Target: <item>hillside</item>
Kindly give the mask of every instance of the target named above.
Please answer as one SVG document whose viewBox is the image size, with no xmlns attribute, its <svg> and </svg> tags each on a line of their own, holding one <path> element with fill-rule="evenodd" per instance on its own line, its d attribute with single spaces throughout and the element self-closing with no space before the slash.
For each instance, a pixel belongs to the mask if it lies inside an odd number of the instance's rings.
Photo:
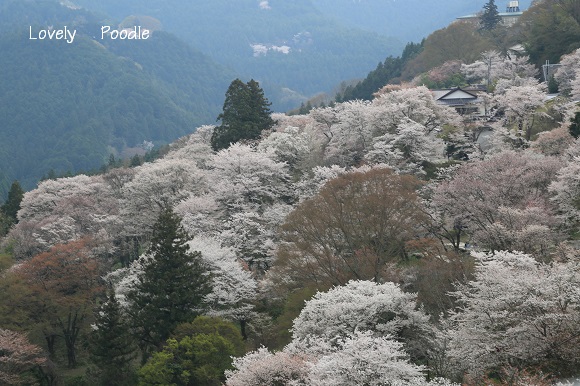
<svg viewBox="0 0 580 386">
<path fill-rule="evenodd" d="M 502 86 L 489 94 L 493 117 L 481 124 L 494 129 L 486 152 L 476 143 L 477 122 L 438 102 L 426 87 L 393 88 L 370 101 L 349 101 L 295 116 L 274 115 L 275 125 L 252 143 L 238 143 L 214 152 L 212 127 L 204 127 L 172 144 L 162 158 L 134 167 L 111 168 L 104 173 L 45 181 L 22 197 L 18 219 L 2 243 L 18 265 L 0 254 L 5 270 L 0 276 L 0 328 L 25 333 L 28 340 L 51 355 L 51 372 L 68 384 L 109 384 L 113 373 L 128 386 L 140 384 L 198 384 L 199 374 L 215 383 L 237 386 L 300 382 L 305 385 L 353 385 L 386 384 L 404 374 L 416 386 L 457 386 L 478 380 L 499 385 L 550 385 L 565 377 L 580 377 L 580 271 L 578 241 L 580 227 L 579 140 L 568 119 L 579 111 L 572 101 L 580 96 L 580 50 L 563 59 L 569 64 L 570 96 L 545 102 L 545 90 L 531 77 L 533 66 L 516 58 L 499 58 L 506 68 L 493 67 L 493 75 Z M 71 343 L 60 337 L 72 328 L 58 321 L 73 315 L 79 339 Z M 193 347 L 216 353 L 202 363 Z M 111 329 L 104 319 L 116 320 L 125 329 Z M 242 113 L 240 125 L 231 129 L 249 131 Z M 240 344 L 236 354 L 228 342 L 235 338 Z M 537 326 L 545 326 L 551 334 L 538 334 Z M 104 292 L 103 278 L 116 296 Z M 445 379 L 426 380 L 426 372 Z M 15 376 L 30 375 L 17 368 Z M 486 67 L 482 60 L 470 68 Z M 154 335 L 140 334 L 147 327 Z M 364 382 L 351 382 L 365 374 Z"/>
<path fill-rule="evenodd" d="M 112 162 L 98 172 L 44 180 L 26 193 L 14 182 L 0 215 L 0 384 L 86 386 L 188 385 L 417 386 L 568 386 L 580 383 L 580 13 L 578 0 L 543 0 L 512 26 L 495 23 L 485 30 L 470 22 L 449 24 L 418 43 L 408 43 L 400 57 L 389 56 L 359 84 L 345 87 L 340 101 L 294 115 L 271 113 L 258 82 L 237 79 L 227 88 L 219 126 L 189 127 L 213 105 L 210 81 L 218 84 L 228 73 L 167 31 L 155 31 L 150 41 L 109 43 L 93 37 L 103 16 L 55 7 L 55 2 L 13 2 L 14 8 L 39 5 L 27 23 L 58 27 L 63 19 L 81 31 L 73 44 L 55 41 L 32 44 L 16 23 L 0 37 L 0 165 L 4 168 L 85 165 L 143 141 L 172 142 L 146 162 Z M 540 82 L 536 65 L 547 59 L 560 62 L 550 82 Z M 530 57 L 503 50 L 517 42 L 525 46 Z M 550 95 L 545 83 L 560 90 L 557 96 Z M 275 5 L 274 0 L 260 2 L 264 8 Z"/>
<path fill-rule="evenodd" d="M 396 54 L 402 50 L 403 44 L 396 39 L 348 26 L 316 9 L 310 0 L 286 2 L 260 2 L 255 0 L 219 1 L 149 0 L 138 1 L 126 0 L 117 1 L 105 0 L 97 3 L 87 0 L 75 0 L 75 4 L 107 13 L 120 20 L 130 15 L 149 15 L 161 21 L 163 29 L 176 35 L 222 64 L 234 69 L 244 77 L 257 79 L 263 85 L 268 95 L 272 95 L 273 107 L 276 111 L 283 111 L 300 104 L 304 97 L 332 89 L 341 80 L 361 77 L 387 55 Z"/>
<path fill-rule="evenodd" d="M 313 4 L 326 15 L 331 15 L 341 21 L 365 30 L 372 31 L 387 36 L 393 36 L 404 42 L 418 42 L 435 30 L 445 27 L 458 17 L 479 12 L 487 1 L 481 0 L 474 0 L 470 1 L 460 0 L 429 1 L 421 0 L 359 0 L 355 1 L 349 0 L 313 0 Z M 503 12 L 508 4 L 508 0 L 500 0 L 495 2 L 499 11 Z M 524 10 L 529 8 L 532 0 L 520 0 L 520 8 Z"/>
<path fill-rule="evenodd" d="M 97 26 L 98 17 L 81 10 L 73 10 L 48 2 L 5 3 L 1 7 L 15 17 L 8 19 L 0 18 L 3 34 L 0 38 L 0 67 L 3 71 L 0 87 L 0 162 L 3 166 L 0 178 L 0 197 L 4 195 L 12 180 L 19 179 L 25 188 L 30 189 L 38 179 L 52 169 L 58 173 L 75 172 L 97 168 L 107 160 L 110 153 L 119 154 L 126 148 L 138 146 L 145 140 L 156 144 L 167 143 L 193 130 L 199 125 L 214 121 L 221 108 L 224 90 L 235 75 L 166 32 L 155 32 L 149 40 L 116 43 L 95 41 L 91 37 Z M 72 45 L 62 41 L 30 41 L 28 29 L 16 28 L 27 23 L 34 25 L 74 25 L 78 32 Z"/>
</svg>

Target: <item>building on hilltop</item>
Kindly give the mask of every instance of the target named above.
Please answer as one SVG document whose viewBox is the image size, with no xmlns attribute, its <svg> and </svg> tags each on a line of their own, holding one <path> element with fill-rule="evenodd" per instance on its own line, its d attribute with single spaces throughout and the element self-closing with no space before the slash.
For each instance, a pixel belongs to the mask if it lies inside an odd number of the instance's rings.
<svg viewBox="0 0 580 386">
<path fill-rule="evenodd" d="M 480 94 L 485 92 L 485 88 L 472 87 L 468 89 L 457 87 L 451 89 L 431 90 L 431 92 L 436 102 L 436 103 L 454 108 L 460 115 L 469 120 L 478 120 L 486 117 L 487 113 L 484 99 L 480 98 Z"/>
<path fill-rule="evenodd" d="M 506 26 L 510 26 L 516 23 L 516 22 L 523 13 L 520 9 L 519 0 L 509 1 L 505 12 L 500 12 L 499 15 L 502 21 L 502 24 Z M 456 19 L 460 21 L 479 22 L 480 13 L 476 13 L 478 14 L 473 14 L 459 17 Z"/>
</svg>

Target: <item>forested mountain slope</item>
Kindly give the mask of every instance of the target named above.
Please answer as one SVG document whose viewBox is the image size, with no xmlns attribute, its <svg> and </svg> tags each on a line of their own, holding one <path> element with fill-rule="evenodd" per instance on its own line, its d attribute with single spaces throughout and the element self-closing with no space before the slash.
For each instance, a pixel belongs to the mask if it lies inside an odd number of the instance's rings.
<svg viewBox="0 0 580 386">
<path fill-rule="evenodd" d="M 128 147 L 138 146 L 147 140 L 155 144 L 166 143 L 194 130 L 199 125 L 214 121 L 221 108 L 224 90 L 234 74 L 168 33 L 156 31 L 149 40 L 118 42 L 93 39 L 103 19 L 82 10 L 73 10 L 51 2 L 32 2 L 4 3 L 0 17 L 0 28 L 3 32 L 0 41 L 2 77 L 0 81 L 0 162 L 3 166 L 0 177 L 0 195 L 4 195 L 12 180 L 19 179 L 25 188 L 31 188 L 38 179 L 52 169 L 58 173 L 73 172 L 97 168 L 105 162 L 111 153 L 118 154 Z M 72 45 L 62 41 L 34 41 L 29 39 L 29 26 L 68 25 L 70 29 L 77 28 L 77 34 Z"/>
<path fill-rule="evenodd" d="M 342 80 L 361 77 L 387 55 L 396 54 L 402 50 L 404 44 L 395 38 L 379 35 L 353 26 L 349 27 L 315 8 L 310 0 L 287 1 L 227 0 L 205 0 L 197 1 L 175 0 L 107 0 L 96 2 L 85 0 L 74 0 L 75 4 L 105 12 L 120 20 L 132 14 L 153 16 L 161 22 L 164 30 L 175 34 L 221 63 L 233 68 L 245 77 L 259 80 L 272 100 L 274 111 L 283 111 L 299 105 L 302 98 L 330 89 Z"/>
<path fill-rule="evenodd" d="M 580 52 L 566 40 L 549 55 L 558 55 L 561 66 L 553 77 L 561 95 L 547 99 L 547 85 L 539 80 L 536 65 L 529 57 L 504 54 L 472 24 L 456 23 L 439 32 L 422 46 L 412 45 L 400 77 L 410 74 L 411 82 L 384 85 L 372 98 L 339 102 L 298 115 L 270 114 L 258 82 L 235 80 L 228 89 L 220 126 L 206 125 L 172 143 L 155 162 L 106 168 L 103 173 L 45 180 L 24 195 L 15 183 L 10 199 L 0 210 L 0 271 L 0 382 L 17 384 L 116 385 L 222 384 L 233 386 L 274 384 L 333 385 L 397 384 L 401 386 L 520 385 L 571 385 L 562 379 L 580 378 Z M 486 86 L 468 106 L 442 104 L 424 81 L 442 84 L 453 79 Z M 541 22 L 554 10 L 572 25 L 577 21 L 576 0 L 544 0 Z M 144 66 L 112 53 L 122 46 L 102 47 L 85 38 L 81 47 L 103 49 L 126 74 L 147 73 Z M 43 84 L 48 72 L 19 84 L 20 89 Z M 88 57 L 115 74 L 116 67 L 95 55 Z M 41 71 L 56 59 L 46 55 L 34 63 Z M 386 72 L 377 70 L 367 84 L 379 83 Z M 113 85 L 89 79 L 92 83 L 120 93 Z M 496 24 L 487 35 L 507 32 Z M 66 43 L 53 49 L 65 58 Z M 533 50 L 534 35 L 522 35 Z M 543 24 L 530 19 L 530 31 Z M 479 140 L 485 130 L 486 146 Z"/>
<path fill-rule="evenodd" d="M 417 84 L 423 84 L 433 89 L 467 85 L 467 81 L 459 71 L 462 64 L 468 64 L 480 58 L 482 53 L 486 51 L 510 52 L 511 48 L 521 45 L 538 71 L 547 60 L 551 63 L 558 63 L 561 56 L 572 52 L 580 46 L 580 3 L 573 1 L 559 1 L 548 0 L 534 3 L 532 7 L 524 11 L 518 22 L 511 26 L 500 25 L 492 31 L 482 31 L 475 22 L 457 22 L 432 32 L 419 44 L 408 44 L 400 57 L 389 57 L 359 83 L 344 88 L 337 96 L 337 100 L 372 99 L 372 94 L 387 83 L 396 83 L 413 81 Z M 364 2 L 355 3 L 362 7 L 371 6 L 372 1 Z"/>
</svg>

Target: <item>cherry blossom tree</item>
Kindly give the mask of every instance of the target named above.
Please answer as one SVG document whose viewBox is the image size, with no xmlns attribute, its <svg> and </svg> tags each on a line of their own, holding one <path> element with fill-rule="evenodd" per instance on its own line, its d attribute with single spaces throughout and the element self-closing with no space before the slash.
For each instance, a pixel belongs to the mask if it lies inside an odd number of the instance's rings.
<svg viewBox="0 0 580 386">
<path fill-rule="evenodd" d="M 503 93 L 496 95 L 495 102 L 498 106 L 498 110 L 504 114 L 501 122 L 501 126 L 495 129 L 505 134 L 506 129 L 509 134 L 514 131 L 515 137 L 510 137 L 512 147 L 526 147 L 534 131 L 535 125 L 539 117 L 548 116 L 540 108 L 544 105 L 545 95 L 544 87 L 536 81 L 535 85 L 514 86 L 506 89 Z"/>
<path fill-rule="evenodd" d="M 377 96 L 373 102 L 371 120 L 375 128 L 372 148 L 367 152 L 366 159 L 373 163 L 384 163 L 397 170 L 404 173 L 420 173 L 424 162 L 436 162 L 443 159 L 445 152 L 445 142 L 436 136 L 442 129 L 451 127 L 462 128 L 460 116 L 450 107 L 438 105 L 435 101 L 430 91 L 425 87 L 421 87 L 409 88 L 383 93 Z"/>
<path fill-rule="evenodd" d="M 31 344 L 23 334 L 13 331 L 0 328 L 0 383 L 7 385 L 14 385 L 31 384 L 34 380 L 32 376 L 32 371 L 43 366 L 47 361 L 40 347 Z"/>
<path fill-rule="evenodd" d="M 568 128 L 565 124 L 553 130 L 540 133 L 537 139 L 532 144 L 533 149 L 547 156 L 562 156 L 566 154 L 566 150 L 574 143 L 574 137 L 570 133 Z"/>
<path fill-rule="evenodd" d="M 549 190 L 554 194 L 552 200 L 556 203 L 560 217 L 566 222 L 568 226 L 577 226 L 580 222 L 580 155 L 570 161 L 567 165 L 558 171 L 556 180 L 549 186 Z"/>
<path fill-rule="evenodd" d="M 299 164 L 307 157 L 311 150 L 311 143 L 308 133 L 298 127 L 289 126 L 282 130 L 273 132 L 264 139 L 258 145 L 258 150 L 267 153 L 273 153 L 273 159 L 279 162 L 286 163 L 291 169 L 295 169 L 299 168 Z"/>
<path fill-rule="evenodd" d="M 244 263 L 237 258 L 233 248 L 222 247 L 217 239 L 205 237 L 197 237 L 189 242 L 190 249 L 200 251 L 202 259 L 206 262 L 210 272 L 212 291 L 204 298 L 208 309 L 207 313 L 212 316 L 223 317 L 240 323 L 243 338 L 247 338 L 245 326 L 254 314 L 253 303 L 257 295 L 257 283 Z"/>
<path fill-rule="evenodd" d="M 217 199 L 217 197 L 210 193 L 198 195 L 191 195 L 186 199 L 177 204 L 175 208 L 176 213 L 182 217 L 182 224 L 189 234 L 193 236 L 201 235 L 216 236 L 221 233 L 223 226 L 223 220 L 224 214 L 221 206 Z"/>
<path fill-rule="evenodd" d="M 361 161 L 363 156 L 372 142 L 372 138 L 374 130 L 369 114 L 371 113 L 370 102 L 366 101 L 356 100 L 338 104 L 334 107 L 328 108 L 335 114 L 334 119 L 335 123 L 332 125 L 331 130 L 328 135 L 330 136 L 325 155 L 326 160 L 335 164 L 346 166 L 356 165 Z"/>
<path fill-rule="evenodd" d="M 400 173 L 409 174 L 422 174 L 422 167 L 425 162 L 433 162 L 442 160 L 445 146 L 442 140 L 434 136 L 428 136 L 424 126 L 411 121 L 399 125 L 394 134 L 388 133 L 374 138 L 372 149 L 366 154 L 365 158 L 372 163 L 377 164 L 383 164 L 387 165 Z"/>
<path fill-rule="evenodd" d="M 13 230 L 10 237 L 14 239 L 15 247 L 14 253 L 18 257 L 30 257 L 37 253 L 48 250 L 51 246 L 76 240 L 86 236 L 95 237 L 100 234 L 103 243 L 111 242 L 120 227 L 118 201 L 109 185 L 102 176 L 93 176 L 80 175 L 73 177 L 42 181 L 37 189 L 28 192 L 24 195 L 19 213 L 19 222 Z"/>
<path fill-rule="evenodd" d="M 295 355 L 284 352 L 271 353 L 266 348 L 262 347 L 256 351 L 251 352 L 240 358 L 235 358 L 233 362 L 234 370 L 226 370 L 226 386 L 242 386 L 261 385 L 265 386 L 288 385 L 304 385 L 309 372 L 309 365 L 302 355 Z"/>
<path fill-rule="evenodd" d="M 184 158 L 164 158 L 152 163 L 147 163 L 139 167 L 133 179 L 123 186 L 123 198 L 120 204 L 124 228 L 123 233 L 127 236 L 138 236 L 150 234 L 153 224 L 164 206 L 172 206 L 186 198 L 193 192 L 204 192 L 206 188 L 205 175 L 197 166 L 195 162 Z"/>
<path fill-rule="evenodd" d="M 277 113 L 272 115 L 276 123 L 272 129 L 272 133 L 264 138 L 258 145 L 260 151 L 275 152 L 273 159 L 279 162 L 286 162 L 290 172 L 293 176 L 302 175 L 309 172 L 313 168 L 324 164 L 324 149 L 329 139 L 324 135 L 325 131 L 318 127 L 323 124 L 314 119 L 317 111 L 327 109 L 316 109 L 307 115 L 289 115 Z"/>
<path fill-rule="evenodd" d="M 294 185 L 296 191 L 300 201 L 311 197 L 317 194 L 324 185 L 329 181 L 343 174 L 347 173 L 347 169 L 336 165 L 330 166 L 317 166 L 312 169 L 309 174 L 304 177 Z M 362 168 L 360 169 L 351 169 L 354 170 L 363 170 Z"/>
<path fill-rule="evenodd" d="M 287 185 L 289 178 L 286 164 L 272 160 L 267 154 L 257 151 L 246 145 L 235 144 L 217 153 L 210 161 L 210 178 L 212 182 L 212 191 L 227 213 L 231 213 L 246 210 L 252 210 L 263 211 L 264 207 L 291 195 Z"/>
<path fill-rule="evenodd" d="M 304 345 L 309 346 L 308 339 L 313 336 L 335 345 L 342 339 L 354 336 L 359 332 L 367 331 L 376 336 L 390 336 L 394 339 L 405 342 L 409 351 L 415 359 L 423 355 L 427 348 L 426 344 L 430 329 L 429 318 L 416 303 L 416 294 L 402 292 L 398 285 L 390 282 L 379 284 L 368 281 L 351 281 L 344 286 L 335 287 L 327 292 L 319 292 L 312 299 L 308 301 L 298 317 L 294 320 L 292 331 L 295 341 L 302 340 Z"/>
<path fill-rule="evenodd" d="M 132 180 L 136 172 L 136 168 L 123 168 L 117 168 L 111 169 L 105 174 L 103 176 L 104 181 L 108 184 L 112 192 L 113 196 L 119 199 L 122 198 L 122 190 L 125 185 Z"/>
<path fill-rule="evenodd" d="M 555 369 L 564 372 L 577 369 L 580 361 L 579 338 L 580 313 L 578 308 L 580 297 L 578 290 L 580 282 L 580 266 L 577 258 L 561 263 L 544 264 L 539 262 L 531 256 L 518 252 L 507 252 L 503 251 L 489 254 L 478 253 L 474 255 L 478 261 L 474 279 L 466 284 L 460 284 L 454 294 L 461 305 L 451 317 L 452 326 L 448 330 L 448 354 L 455 361 L 456 371 L 460 374 L 466 373 L 475 377 L 480 377 L 505 365 L 527 368 L 549 366 L 551 372 Z"/>
<path fill-rule="evenodd" d="M 571 93 L 574 99 L 576 100 L 580 98 L 580 76 L 576 77 L 572 82 L 571 80 Z"/>
<path fill-rule="evenodd" d="M 559 91 L 565 94 L 570 94 L 573 98 L 577 98 L 580 94 L 578 88 L 578 81 L 580 78 L 580 49 L 578 49 L 567 55 L 563 55 L 560 61 L 560 66 L 557 70 L 554 76 L 558 84 Z"/>
<path fill-rule="evenodd" d="M 316 123 L 315 127 L 325 140 L 322 145 L 326 162 L 345 167 L 358 165 L 365 159 L 374 163 L 383 163 L 390 161 L 389 165 L 394 168 L 405 162 L 416 163 L 428 159 L 432 161 L 440 159 L 444 153 L 444 143 L 435 135 L 446 126 L 462 127 L 460 117 L 453 109 L 436 104 L 432 95 L 426 87 L 412 87 L 378 93 L 374 101 L 352 101 L 339 104 L 335 106 L 311 111 L 310 115 Z M 374 151 L 372 156 L 368 156 L 369 151 Z"/>
<path fill-rule="evenodd" d="M 421 125 L 425 128 L 426 135 L 438 129 L 442 129 L 444 125 L 461 126 L 461 121 L 459 115 L 451 108 L 437 104 L 434 99 L 430 91 L 424 86 L 407 88 L 378 95 L 373 101 L 373 106 L 377 107 L 378 111 L 373 114 L 373 123 L 381 133 L 396 131 L 399 124 L 411 121 Z"/>
<path fill-rule="evenodd" d="M 533 64 L 530 64 L 528 56 L 505 56 L 498 52 L 493 50 L 482 53 L 481 59 L 470 64 L 464 64 L 462 67 L 462 72 L 469 81 L 476 82 L 484 82 L 488 84 L 490 92 L 495 86 L 500 79 L 509 80 L 513 80 L 519 78 L 532 78 L 537 76 L 538 71 Z"/>
<path fill-rule="evenodd" d="M 249 268 L 253 271 L 265 272 L 271 266 L 278 240 L 277 230 L 282 224 L 287 215 L 292 211 L 293 207 L 289 205 L 281 204 L 275 204 L 266 208 L 262 214 L 252 211 L 247 211 L 233 214 L 223 223 L 223 227 L 220 233 L 220 237 L 223 243 L 234 248 L 241 259 L 247 263 Z"/>
<path fill-rule="evenodd" d="M 253 149 L 247 145 L 235 144 L 228 148 L 220 151 L 210 160 L 207 175 L 210 186 L 211 196 L 206 195 L 203 199 L 191 197 L 180 206 L 182 211 L 188 211 L 187 207 L 196 210 L 185 215 L 186 224 L 206 226 L 213 231 L 214 236 L 219 236 L 224 246 L 234 247 L 238 256 L 249 264 L 252 270 L 265 270 L 270 264 L 276 229 L 290 209 L 287 205 L 295 200 L 294 194 L 290 188 L 290 180 L 286 164 L 274 161 L 268 154 Z M 211 215 L 209 220 L 203 218 L 204 213 Z M 196 234 L 200 230 L 191 229 L 191 234 Z"/>
<path fill-rule="evenodd" d="M 171 144 L 171 151 L 163 158 L 167 159 L 186 160 L 190 162 L 194 162 L 197 167 L 201 169 L 207 169 L 207 162 L 214 153 L 211 147 L 211 138 L 215 126 L 209 125 L 203 125 L 205 126 L 198 127 L 194 133 L 178 140 Z"/>
<path fill-rule="evenodd" d="M 357 332 L 351 337 L 347 337 L 337 342 L 339 349 L 321 357 L 313 366 L 310 371 L 309 382 L 313 385 L 325 386 L 376 385 L 407 385 L 411 382 L 424 382 L 424 377 L 422 373 L 423 367 L 410 363 L 402 343 L 398 342 L 387 337 L 375 337 L 371 332 Z"/>
<path fill-rule="evenodd" d="M 455 234 L 458 241 L 463 233 L 470 236 L 470 242 L 494 250 L 520 250 L 538 253 L 545 257 L 560 238 L 555 229 L 559 222 L 556 217 L 549 199 L 548 188 L 561 166 L 561 160 L 528 152 L 505 151 L 483 160 L 462 165 L 451 179 L 441 182 L 434 190 L 430 207 L 444 219 L 440 224 L 449 235 Z"/>
<path fill-rule="evenodd" d="M 422 372 L 425 368 L 410 362 L 402 344 L 387 337 L 376 337 L 368 332 L 358 332 L 351 336 L 338 340 L 333 348 L 327 346 L 317 353 L 296 351 L 296 347 L 289 346 L 280 352 L 272 353 L 263 347 L 240 358 L 234 359 L 233 365 L 235 369 L 231 371 L 226 371 L 226 385 L 231 386 L 285 385 L 308 386 L 331 385 L 362 385 L 425 386 L 458 386 L 440 377 L 427 382 Z M 321 341 L 320 346 L 326 346 Z"/>
</svg>

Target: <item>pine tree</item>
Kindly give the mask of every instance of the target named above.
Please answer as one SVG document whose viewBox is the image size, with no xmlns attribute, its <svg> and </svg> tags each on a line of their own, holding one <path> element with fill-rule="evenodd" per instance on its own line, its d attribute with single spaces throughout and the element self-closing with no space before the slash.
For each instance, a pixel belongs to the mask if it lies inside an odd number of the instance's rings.
<svg viewBox="0 0 580 386">
<path fill-rule="evenodd" d="M 143 353 L 143 360 L 147 359 L 149 349 L 153 347 L 159 348 L 178 324 L 191 321 L 200 314 L 204 298 L 211 290 L 209 272 L 202 260 L 200 252 L 190 252 L 187 243 L 190 239 L 180 223 L 180 218 L 167 206 L 162 210 L 156 223 L 153 228 L 153 233 L 150 247 L 147 254 L 149 259 L 132 290 L 126 295 L 131 304 L 130 311 L 133 324 L 138 334 L 139 343 Z"/>
<path fill-rule="evenodd" d="M 90 343 L 89 347 L 92 361 L 100 370 L 99 377 L 101 385 L 127 385 L 131 383 L 131 375 L 134 373 L 131 367 L 131 363 L 135 358 L 137 349 L 130 328 L 129 324 L 125 321 L 119 304 L 114 293 L 111 293 L 106 301 L 100 308 L 95 316 L 95 321 L 94 325 L 96 328 L 91 334 L 89 339 Z"/>
<path fill-rule="evenodd" d="M 263 90 L 255 80 L 251 79 L 247 84 L 249 94 L 251 121 L 256 126 L 259 131 L 257 137 L 258 138 L 263 130 L 267 130 L 275 124 L 271 117 L 271 112 L 270 108 L 271 104 L 266 97 Z"/>
<path fill-rule="evenodd" d="M 495 0 L 490 0 L 483 6 L 483 12 L 480 18 L 480 29 L 483 30 L 490 31 L 496 28 L 501 22 L 501 17 L 499 14 Z"/>
<path fill-rule="evenodd" d="M 228 147 L 233 143 L 246 139 L 251 140 L 260 138 L 262 131 L 271 127 L 274 123 L 270 116 L 271 112 L 269 108 L 271 104 L 264 95 L 264 93 L 257 82 L 252 79 L 246 84 L 239 79 L 235 79 L 230 85 L 227 91 L 222 113 L 218 116 L 218 120 L 221 120 L 221 125 L 215 128 L 214 132 L 211 139 L 212 148 L 217 151 Z"/>
<path fill-rule="evenodd" d="M 8 194 L 8 197 L 6 201 L 0 208 L 0 209 L 13 223 L 17 223 L 17 214 L 20 209 L 20 204 L 23 198 L 24 192 L 21 186 L 18 181 L 14 181 L 12 184 Z"/>
</svg>

